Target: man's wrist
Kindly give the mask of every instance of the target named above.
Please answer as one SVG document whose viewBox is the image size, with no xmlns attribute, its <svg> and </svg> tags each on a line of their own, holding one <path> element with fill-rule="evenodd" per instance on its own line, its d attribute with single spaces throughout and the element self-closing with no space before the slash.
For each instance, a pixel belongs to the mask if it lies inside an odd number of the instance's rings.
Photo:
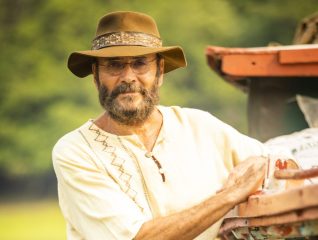
<svg viewBox="0 0 318 240">
<path fill-rule="evenodd" d="M 222 198 L 222 201 L 224 201 L 226 205 L 230 206 L 231 209 L 241 202 L 240 199 L 242 198 L 235 187 L 232 186 L 225 189 L 219 193 L 221 198 Z"/>
</svg>

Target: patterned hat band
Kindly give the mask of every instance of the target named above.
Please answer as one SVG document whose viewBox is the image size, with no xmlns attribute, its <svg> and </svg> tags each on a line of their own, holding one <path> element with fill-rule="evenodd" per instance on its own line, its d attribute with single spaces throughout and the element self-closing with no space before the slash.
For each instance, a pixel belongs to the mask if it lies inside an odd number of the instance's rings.
<svg viewBox="0 0 318 240">
<path fill-rule="evenodd" d="M 92 45 L 92 50 L 96 50 L 112 46 L 135 46 L 156 47 L 162 47 L 162 43 L 161 39 L 149 34 L 137 32 L 113 32 L 115 33 L 110 33 L 100 36 L 93 40 Z"/>
</svg>

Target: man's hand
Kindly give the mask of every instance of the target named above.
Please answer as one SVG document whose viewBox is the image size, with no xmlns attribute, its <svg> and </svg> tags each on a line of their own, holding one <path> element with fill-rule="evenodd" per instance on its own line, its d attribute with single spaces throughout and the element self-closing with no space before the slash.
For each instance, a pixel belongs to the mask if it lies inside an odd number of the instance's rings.
<svg viewBox="0 0 318 240">
<path fill-rule="evenodd" d="M 233 192 L 232 196 L 233 200 L 237 204 L 246 200 L 248 196 L 257 191 L 261 187 L 264 180 L 267 166 L 267 158 L 261 157 L 251 157 L 246 160 L 235 167 L 230 174 L 226 183 L 221 191 L 229 191 Z"/>
</svg>

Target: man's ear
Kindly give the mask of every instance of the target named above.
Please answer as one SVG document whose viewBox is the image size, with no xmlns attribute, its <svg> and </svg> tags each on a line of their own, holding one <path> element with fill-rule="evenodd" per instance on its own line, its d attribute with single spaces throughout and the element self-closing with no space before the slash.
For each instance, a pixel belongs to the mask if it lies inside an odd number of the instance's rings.
<svg viewBox="0 0 318 240">
<path fill-rule="evenodd" d="M 98 72 L 98 68 L 96 62 L 95 62 L 93 63 L 92 64 L 92 72 L 94 80 L 94 83 L 97 89 L 99 87 L 98 74 L 99 74 Z"/>
<path fill-rule="evenodd" d="M 162 58 L 160 59 L 159 70 L 160 70 L 159 73 L 160 73 L 158 81 L 158 86 L 161 86 L 163 83 L 164 67 L 164 59 Z"/>
</svg>

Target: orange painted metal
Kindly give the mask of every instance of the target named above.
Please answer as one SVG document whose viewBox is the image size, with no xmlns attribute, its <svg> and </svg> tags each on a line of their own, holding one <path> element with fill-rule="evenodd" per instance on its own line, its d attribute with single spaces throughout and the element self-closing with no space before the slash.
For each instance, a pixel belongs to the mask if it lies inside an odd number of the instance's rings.
<svg viewBox="0 0 318 240">
<path fill-rule="evenodd" d="M 282 64 L 278 61 L 279 55 L 277 54 L 256 54 L 258 55 L 250 54 L 226 55 L 223 58 L 222 68 L 222 72 L 229 75 L 236 76 L 251 76 L 255 77 L 257 76 L 262 77 L 269 76 L 282 77 L 286 77 L 290 76 L 292 77 L 301 76 L 303 77 L 318 76 L 318 63 L 300 64 Z"/>
<path fill-rule="evenodd" d="M 298 63 L 318 63 L 318 48 L 316 49 L 306 49 L 298 50 L 294 49 L 282 51 L 280 52 L 279 61 L 279 62 L 283 64 Z"/>
<path fill-rule="evenodd" d="M 311 45 L 298 45 L 279 47 L 242 48 L 226 48 L 215 46 L 211 46 L 206 49 L 206 52 L 208 63 L 212 69 L 224 76 L 233 81 L 248 77 L 314 77 L 318 76 L 318 44 L 313 44 Z"/>
</svg>

